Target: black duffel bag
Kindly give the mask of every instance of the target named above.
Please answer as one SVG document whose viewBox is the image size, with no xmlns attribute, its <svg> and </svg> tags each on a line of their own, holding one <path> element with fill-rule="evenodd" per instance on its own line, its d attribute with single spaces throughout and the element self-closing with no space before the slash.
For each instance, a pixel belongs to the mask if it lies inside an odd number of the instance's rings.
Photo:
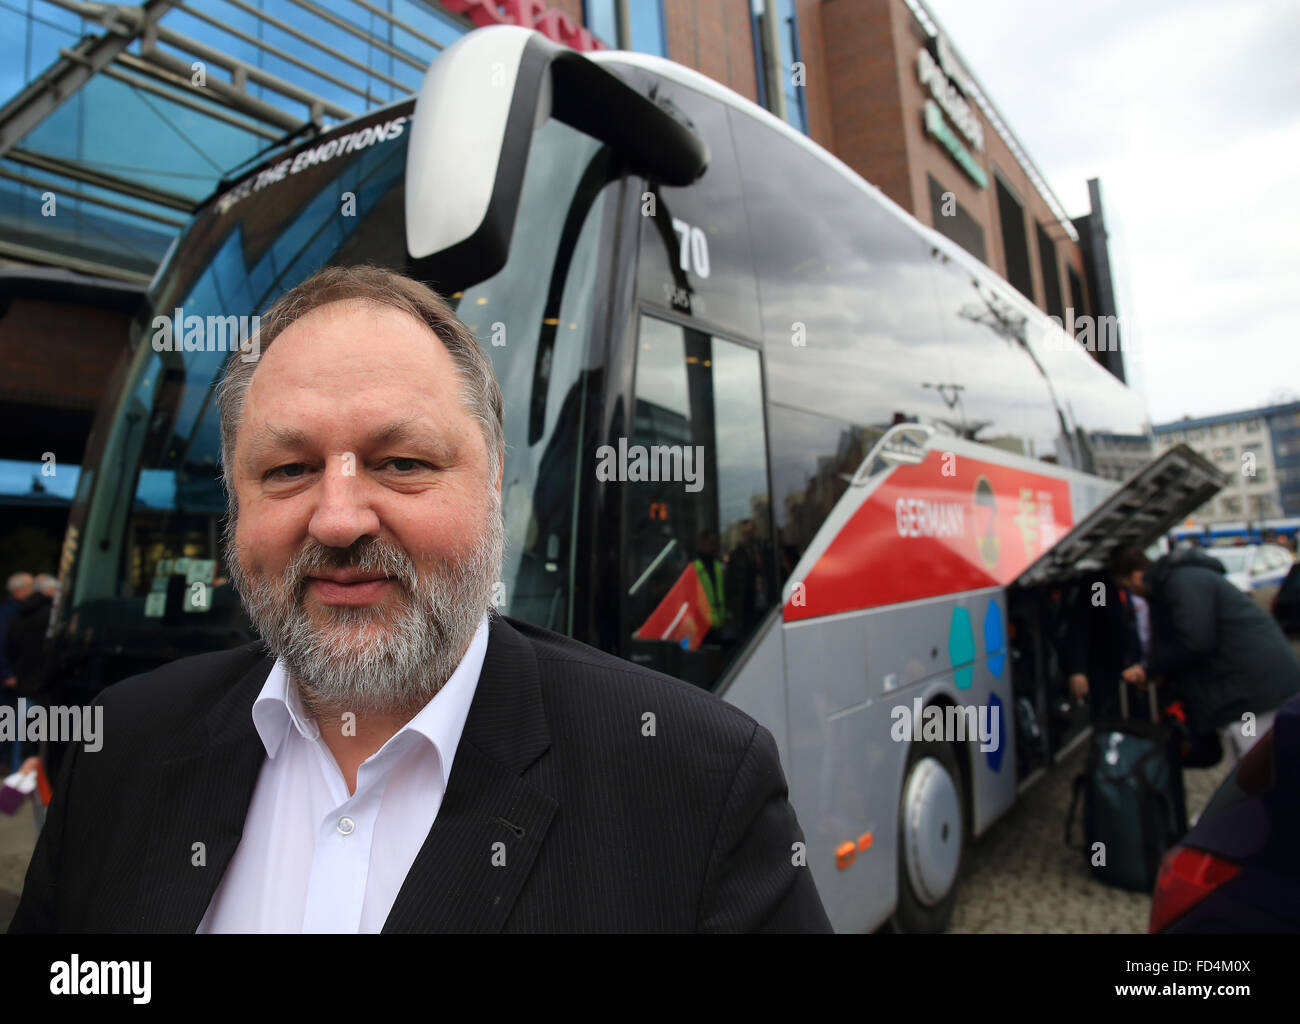
<svg viewBox="0 0 1300 1024">
<path fill-rule="evenodd" d="M 1071 844 L 1072 827 L 1081 797 L 1083 806 L 1084 856 L 1094 876 L 1104 883 L 1128 890 L 1151 892 L 1163 854 L 1180 840 L 1187 831 L 1187 812 L 1180 757 L 1181 735 L 1177 727 L 1159 722 L 1152 688 L 1147 688 L 1152 721 L 1134 721 L 1127 718 L 1127 684 L 1120 683 L 1121 718 L 1095 722 L 1085 772 L 1074 779 L 1074 790 L 1066 821 L 1066 843 Z"/>
</svg>

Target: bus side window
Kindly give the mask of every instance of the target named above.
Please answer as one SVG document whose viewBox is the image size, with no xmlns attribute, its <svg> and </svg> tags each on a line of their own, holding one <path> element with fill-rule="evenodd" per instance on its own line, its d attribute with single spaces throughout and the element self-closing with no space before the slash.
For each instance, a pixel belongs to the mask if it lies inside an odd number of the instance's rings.
<svg viewBox="0 0 1300 1024">
<path fill-rule="evenodd" d="M 960 435 L 1025 457 L 1072 464 L 1070 429 L 1058 405 L 1053 383 L 1032 339 L 1031 319 L 989 282 L 975 277 L 942 254 L 937 254 L 933 262 L 936 292 L 962 395 L 955 411 Z"/>
<path fill-rule="evenodd" d="M 732 121 L 758 275 L 770 402 L 882 432 L 903 421 L 946 426 L 956 417 L 947 399 L 955 375 L 936 305 L 929 243 L 885 207 L 876 195 L 850 181 L 832 165 L 771 126 L 734 110 Z"/>
<path fill-rule="evenodd" d="M 625 481 L 627 520 L 625 557 L 627 657 L 709 689 L 715 686 L 729 662 L 777 600 L 769 522 L 769 493 L 760 355 L 757 350 L 643 314 L 639 328 L 632 435 L 606 450 L 605 478 Z"/>
<path fill-rule="evenodd" d="M 938 435 L 955 433 L 954 369 L 936 304 L 929 243 L 883 205 L 883 201 L 781 131 L 742 112 L 730 112 L 758 275 L 772 431 L 771 440 L 781 577 L 784 582 L 822 526 L 866 452 L 893 424 L 918 423 L 934 426 Z"/>
<path fill-rule="evenodd" d="M 1040 324 L 1033 334 L 1037 356 L 1053 385 L 1073 438 L 1077 459 L 1073 468 L 1113 479 L 1125 479 L 1156 454 L 1145 407 L 1141 398 L 1109 373 L 1085 347 L 1085 337 L 1072 344 L 1061 344 L 1061 335 L 1050 333 Z M 1106 329 L 1099 322 L 1090 341 L 1097 347 L 1096 331 Z M 1112 334 L 1106 344 L 1116 343 Z"/>
<path fill-rule="evenodd" d="M 773 505 L 777 529 L 779 582 L 784 585 L 834 507 L 847 491 L 852 477 L 883 432 L 858 426 L 838 419 L 774 404 L 770 408 Z"/>
</svg>

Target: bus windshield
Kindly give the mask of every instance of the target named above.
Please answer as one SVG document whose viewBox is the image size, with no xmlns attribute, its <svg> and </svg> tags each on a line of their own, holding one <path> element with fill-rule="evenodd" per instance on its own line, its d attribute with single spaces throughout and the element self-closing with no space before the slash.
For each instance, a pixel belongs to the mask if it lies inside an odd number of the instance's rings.
<svg viewBox="0 0 1300 1024">
<path fill-rule="evenodd" d="M 128 646 L 139 631 L 139 647 L 166 659 L 188 646 L 175 638 L 194 632 L 193 648 L 212 649 L 214 628 L 250 636 L 218 544 L 226 505 L 220 473 L 219 422 L 212 388 L 232 351 L 185 351 L 184 326 L 191 318 L 252 317 L 325 264 L 373 263 L 401 270 L 407 265 L 403 213 L 407 132 L 256 189 L 236 186 L 237 201 L 210 203 L 186 232 L 151 293 L 150 309 L 135 324 L 125 384 L 108 406 L 79 487 L 66 546 L 61 624 L 100 647 L 111 635 Z M 507 455 L 502 494 L 508 547 L 499 610 L 562 631 L 571 625 L 577 457 L 593 341 L 592 311 L 600 284 L 602 233 L 611 228 L 615 180 L 608 149 L 553 119 L 535 129 L 509 260 L 493 277 L 448 297 L 494 363 L 505 399 Z M 389 109 L 366 120 L 391 123 L 404 108 Z M 173 344 L 155 325 L 172 320 Z M 158 640 L 158 629 L 170 629 L 174 644 Z"/>
</svg>

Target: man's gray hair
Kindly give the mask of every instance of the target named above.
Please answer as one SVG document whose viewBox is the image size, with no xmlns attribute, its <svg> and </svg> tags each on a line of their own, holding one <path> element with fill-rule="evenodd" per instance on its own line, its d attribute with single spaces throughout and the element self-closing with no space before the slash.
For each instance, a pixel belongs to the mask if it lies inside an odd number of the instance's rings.
<svg viewBox="0 0 1300 1024">
<path fill-rule="evenodd" d="M 13 594 L 20 590 L 32 585 L 33 579 L 30 573 L 22 572 L 16 572 L 7 578 L 6 587 L 8 594 Z"/>
<path fill-rule="evenodd" d="M 283 331 L 313 310 L 337 301 L 360 300 L 403 311 L 428 327 L 445 346 L 457 366 L 463 400 L 468 411 L 479 421 L 488 452 L 490 470 L 495 470 L 504 451 L 503 399 L 492 365 L 472 334 L 445 300 L 424 284 L 384 268 L 366 265 L 326 267 L 283 295 L 261 317 L 251 349 L 258 357 L 247 361 L 237 351 L 231 358 L 215 391 L 221 424 L 222 468 L 231 512 L 236 512 L 233 467 L 235 441 L 245 399 L 259 359 Z"/>
</svg>

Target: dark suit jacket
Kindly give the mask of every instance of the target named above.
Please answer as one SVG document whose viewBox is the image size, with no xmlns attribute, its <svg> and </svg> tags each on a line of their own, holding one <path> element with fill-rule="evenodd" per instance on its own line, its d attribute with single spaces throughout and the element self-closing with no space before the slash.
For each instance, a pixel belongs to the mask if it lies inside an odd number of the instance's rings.
<svg viewBox="0 0 1300 1024">
<path fill-rule="evenodd" d="M 808 867 L 795 867 L 792 845 L 802 840 L 771 734 L 737 709 L 709 694 L 543 630 L 493 616 L 486 656 L 439 813 L 398 894 L 383 931 L 830 931 Z M 274 662 L 259 643 L 179 661 L 105 689 L 102 750 L 70 753 L 37 844 L 10 932 L 195 932 L 240 839 L 265 750 L 251 721 L 251 708 Z M 206 867 L 192 865 L 195 843 L 206 844 Z M 504 842 L 505 865 L 493 866 L 493 850 Z M 654 735 L 646 735 L 644 714 L 653 713 Z"/>
</svg>

